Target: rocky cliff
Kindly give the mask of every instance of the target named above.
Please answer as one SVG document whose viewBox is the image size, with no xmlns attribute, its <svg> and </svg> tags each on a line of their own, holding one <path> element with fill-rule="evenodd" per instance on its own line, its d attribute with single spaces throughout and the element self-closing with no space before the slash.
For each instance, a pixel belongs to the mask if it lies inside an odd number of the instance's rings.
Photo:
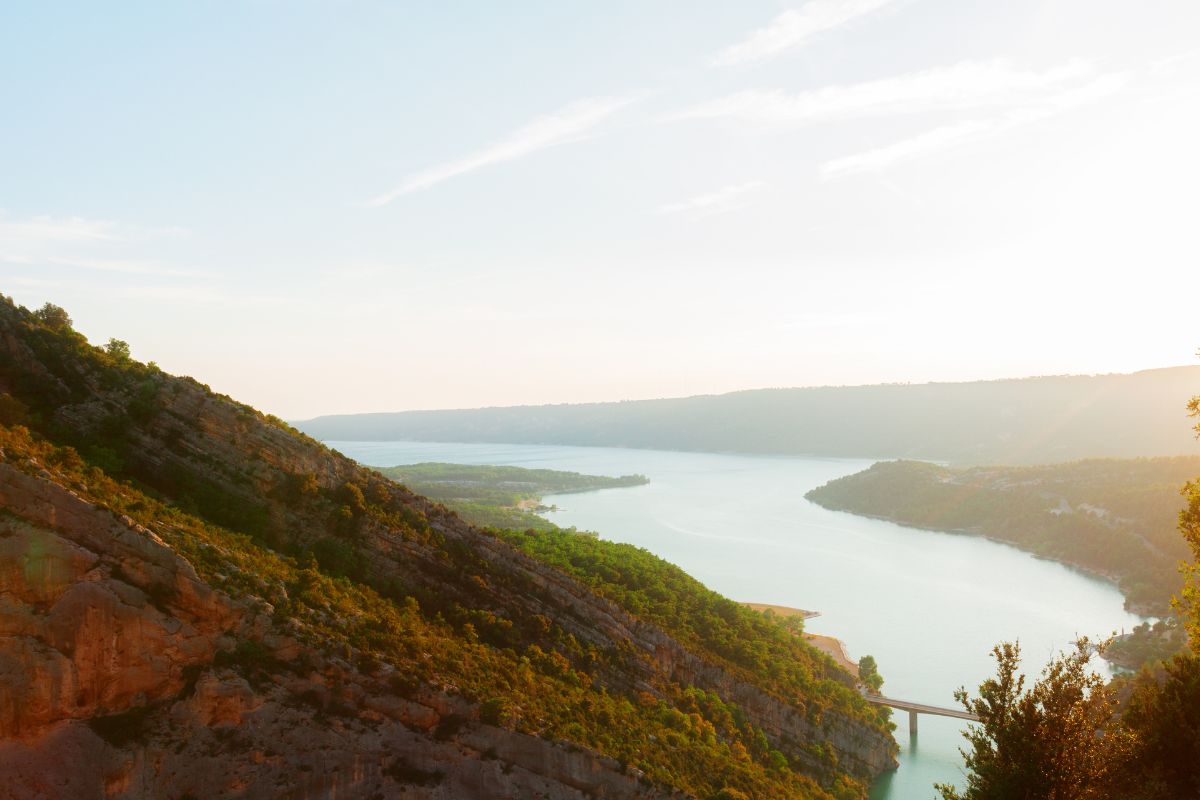
<svg viewBox="0 0 1200 800">
<path fill-rule="evenodd" d="M 410 699 L 396 697 L 386 682 L 324 658 L 255 688 L 234 669 L 214 665 L 216 655 L 240 639 L 263 643 L 281 663 L 296 655 L 302 645 L 275 631 L 272 621 L 254 602 L 237 602 L 200 581 L 194 569 L 147 529 L 90 503 L 55 482 L 50 470 L 34 477 L 4 462 L 0 467 L 0 709 L 0 774 L 5 775 L 4 797 L 17 798 L 342 797 L 394 796 L 442 798 L 546 797 L 658 797 L 666 792 L 642 785 L 610 758 L 477 723 L 447 735 L 434 735 L 447 719 L 468 719 L 470 704 L 438 692 L 423 692 Z"/>
<path fill-rule="evenodd" d="M 818 653 L 796 649 L 803 684 L 782 686 L 648 622 L 586 585 L 254 410 L 150 367 L 111 359 L 70 330 L 48 329 L 26 310 L 0 302 L 0 425 L 5 449 L 0 478 L 0 769 L 12 797 L 617 797 L 698 796 L 727 785 L 782 797 L 860 796 L 862 781 L 894 765 L 894 745 L 884 719 L 855 695 L 841 669 Z"/>
</svg>

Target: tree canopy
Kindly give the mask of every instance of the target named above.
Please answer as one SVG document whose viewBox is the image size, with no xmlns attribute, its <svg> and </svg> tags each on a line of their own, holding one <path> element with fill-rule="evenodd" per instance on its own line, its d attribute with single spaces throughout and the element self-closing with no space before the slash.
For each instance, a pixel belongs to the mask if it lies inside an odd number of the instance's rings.
<svg viewBox="0 0 1200 800">
<path fill-rule="evenodd" d="M 73 322 L 66 310 L 61 307 L 51 303 L 47 302 L 39 309 L 33 312 L 34 316 L 45 326 L 53 329 L 72 328 Z"/>
<path fill-rule="evenodd" d="M 1188 482 L 1182 490 L 1188 504 L 1179 514 L 1179 529 L 1190 548 L 1195 562 L 1183 565 L 1187 583 L 1173 603 L 1190 635 L 1188 651 L 1142 671 L 1135 676 L 1106 683 L 1087 666 L 1095 648 L 1084 638 L 1070 652 L 1053 660 L 1030 688 L 1025 688 L 1025 676 L 1019 673 L 1020 646 L 1004 642 L 994 649 L 998 673 L 980 686 L 977 698 L 960 689 L 956 696 L 966 709 L 978 715 L 981 721 L 964 732 L 968 747 L 963 752 L 968 771 L 965 787 L 937 786 L 944 800 L 1175 800 L 1200 797 L 1200 478 Z M 1200 418 L 1200 396 L 1187 405 L 1191 416 Z"/>
</svg>

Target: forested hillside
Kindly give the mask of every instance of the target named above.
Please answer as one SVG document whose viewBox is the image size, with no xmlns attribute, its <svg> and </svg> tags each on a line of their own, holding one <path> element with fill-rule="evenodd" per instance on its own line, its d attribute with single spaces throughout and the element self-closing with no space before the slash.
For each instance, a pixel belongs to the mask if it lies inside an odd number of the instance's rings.
<svg viewBox="0 0 1200 800">
<path fill-rule="evenodd" d="M 1173 608 L 1174 619 L 1139 627 L 1118 658 L 1144 664 L 1136 674 L 1118 675 L 1108 682 L 1092 670 L 1094 655 L 1106 645 L 1080 638 L 1069 651 L 1055 655 L 1036 678 L 1022 673 L 1020 643 L 1003 641 L 993 649 L 997 672 L 979 685 L 977 695 L 960 688 L 955 698 L 980 721 L 963 733 L 966 786 L 938 785 L 943 800 L 992 800 L 996 798 L 1071 798 L 1081 800 L 1176 800 L 1200 797 L 1200 479 L 1193 477 L 1180 489 L 1185 501 L 1177 516 L 1180 537 L 1187 547 L 1189 559 L 1182 565 L 1186 580 Z M 1079 465 L 1084 472 L 1120 473 L 1119 467 L 1106 470 L 1096 465 Z M 1187 407 L 1192 417 L 1200 417 L 1200 396 L 1193 397 Z M 1141 465 L 1141 471 L 1159 476 L 1161 465 Z M 1176 647 L 1162 647 L 1170 639 Z"/>
<path fill-rule="evenodd" d="M 422 463 L 382 468 L 381 473 L 402 483 L 415 492 L 447 505 L 471 524 L 485 527 L 554 530 L 558 527 L 537 513 L 544 495 L 636 486 L 648 483 L 648 479 L 640 474 L 615 477 L 579 474 L 575 472 L 505 466 Z"/>
<path fill-rule="evenodd" d="M 964 463 L 1036 464 L 1096 457 L 1128 457 L 1200 454 L 1183 414 L 1180 399 L 1190 396 L 1200 382 L 1200 367 L 1177 367 L 1121 375 L 1044 377 L 1000 381 L 754 390 L 721 395 L 644 401 L 329 416 L 296 423 L 300 429 L 321 440 L 413 440 L 463 442 L 497 442 L 608 446 L 677 450 L 885 458 L 907 458 Z"/>
<path fill-rule="evenodd" d="M 1033 467 L 984 467 L 953 469 L 916 461 L 879 462 L 865 471 L 829 482 L 805 495 L 824 507 L 887 519 L 920 528 L 970 532 L 1011 543 L 1037 554 L 1108 576 L 1117 581 L 1130 607 L 1147 613 L 1168 614 L 1170 598 L 1183 584 L 1176 565 L 1190 554 L 1177 529 L 1178 515 L 1185 505 L 1179 489 L 1200 472 L 1200 456 L 1146 459 L 1102 459 Z"/>
<path fill-rule="evenodd" d="M 846 673 L 790 630 L 707 590 L 674 567 L 648 555 L 566 532 L 522 535 L 474 528 L 445 508 L 337 454 L 269 416 L 131 358 L 122 342 L 94 348 L 53 305 L 33 313 L 4 300 L 0 305 L 0 545 L 6 633 L 0 640 L 0 768 L 7 797 L 91 796 L 164 798 L 316 796 L 465 798 L 516 797 L 711 797 L 722 792 L 777 798 L 862 798 L 869 778 L 896 763 L 888 715 L 865 702 Z"/>
</svg>

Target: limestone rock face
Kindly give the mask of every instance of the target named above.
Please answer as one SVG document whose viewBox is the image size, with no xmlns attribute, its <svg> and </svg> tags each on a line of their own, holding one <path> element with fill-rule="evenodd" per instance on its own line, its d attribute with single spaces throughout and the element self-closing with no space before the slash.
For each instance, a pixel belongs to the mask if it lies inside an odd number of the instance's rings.
<svg viewBox="0 0 1200 800">
<path fill-rule="evenodd" d="M 27 736 L 61 720 L 125 711 L 132 706 L 175 695 L 182 687 L 185 668 L 211 662 L 220 636 L 235 626 L 242 612 L 199 580 L 191 566 L 147 530 L 93 506 L 61 486 L 0 463 L 0 507 L 8 511 L 0 519 L 0 738 Z"/>
<path fill-rule="evenodd" d="M 62 486 L 0 462 L 0 750 L 1 795 L 7 800 L 176 799 L 182 796 L 273 798 L 391 797 L 488 799 L 497 797 L 650 798 L 665 796 L 610 760 L 586 751 L 489 726 L 470 724 L 451 737 L 431 735 L 446 716 L 466 717 L 471 711 L 462 700 L 432 692 L 413 698 L 396 697 L 381 682 L 315 659 L 318 672 L 257 690 L 235 672 L 210 667 L 226 633 L 256 631 L 277 657 L 293 654 L 298 643 L 266 628 L 265 620 L 201 582 L 192 567 L 148 530 L 90 504 Z M 328 720 L 331 682 L 359 702 Z"/>
<path fill-rule="evenodd" d="M 272 697 L 242 716 L 240 724 L 216 721 L 210 726 L 186 712 L 171 717 L 169 728 L 162 719 L 147 721 L 146 742 L 132 748 L 113 748 L 81 721 L 64 722 L 46 729 L 36 741 L 0 740 L 0 767 L 5 777 L 5 800 L 101 800 L 175 800 L 187 794 L 200 798 L 427 798 L 431 800 L 486 800 L 535 797 L 574 800 L 589 798 L 662 798 L 671 796 L 645 784 L 611 760 L 500 729 L 476 725 L 456 738 L 442 742 L 395 721 L 373 722 L 350 717 L 326 726 L 315 726 L 310 715 Z"/>
<path fill-rule="evenodd" d="M 263 702 L 244 679 L 236 675 L 220 676 L 209 673 L 196 682 L 192 696 L 181 703 L 180 710 L 189 712 L 197 724 L 207 727 L 222 725 L 239 726 L 243 721 L 243 715 L 258 708 Z"/>
<path fill-rule="evenodd" d="M 238 567 L 237 581 L 203 563 L 208 582 L 155 532 L 89 502 L 89 489 L 31 461 L 0 453 L 0 798 L 277 798 L 584 798 L 670 797 L 636 772 L 594 752 L 471 721 L 478 713 L 449 686 L 425 684 L 402 695 L 345 649 L 324 648 L 308 622 L 275 616 L 269 602 L 286 599 L 289 586 L 255 581 Z M 549 621 L 584 648 L 611 655 L 591 672 L 596 685 L 618 694 L 646 693 L 667 701 L 679 687 L 702 687 L 737 705 L 775 748 L 816 774 L 828 766 L 811 761 L 812 743 L 831 744 L 841 768 L 864 780 L 894 766 L 894 741 L 877 726 L 838 710 L 817 708 L 763 691 L 749 671 L 710 660 L 564 573 L 467 524 L 446 509 L 193 381 L 145 370 L 132 383 L 41 338 L 22 336 L 17 311 L 0 300 L 0 393 L 23 387 L 26 399 L 36 396 L 47 430 L 64 431 L 82 448 L 119 430 L 123 475 L 210 523 L 249 535 L 281 552 L 315 550 L 349 514 L 355 547 L 374 586 L 394 585 L 446 608 L 482 609 L 514 622 Z M 266 674 L 227 668 L 243 643 L 282 666 Z M 336 506 L 355 491 L 369 497 L 375 516 Z M 817 659 L 811 663 L 816 680 L 843 681 L 842 671 Z M 164 517 L 148 516 L 168 540 L 193 553 Z M 327 606 L 317 613 L 334 628 L 348 622 Z M 487 564 L 487 580 L 461 569 L 471 563 Z"/>
</svg>

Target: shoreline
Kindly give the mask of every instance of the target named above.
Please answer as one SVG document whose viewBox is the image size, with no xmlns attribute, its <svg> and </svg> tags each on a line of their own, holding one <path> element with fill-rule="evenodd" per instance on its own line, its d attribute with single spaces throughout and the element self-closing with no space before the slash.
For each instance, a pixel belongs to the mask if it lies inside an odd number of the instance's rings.
<svg viewBox="0 0 1200 800">
<path fill-rule="evenodd" d="M 835 637 L 803 631 L 802 635 L 805 641 L 834 660 L 837 664 L 858 681 L 859 675 L 858 664 L 851 659 L 845 642 Z M 743 606 L 760 613 L 770 611 L 775 615 L 783 618 L 794 617 L 809 619 L 820 616 L 820 612 L 799 609 L 792 607 L 760 603 L 740 602 Z"/>
<path fill-rule="evenodd" d="M 1141 603 L 1132 602 L 1120 584 L 1120 576 L 1083 565 L 1038 553 L 1013 541 L 993 536 L 981 530 L 975 529 L 940 527 L 929 527 L 903 521 L 892 517 L 858 512 L 843 508 L 838 508 L 824 505 L 814 500 L 809 500 L 817 505 L 828 510 L 895 524 L 913 530 L 920 530 L 979 538 L 1013 548 L 1036 559 L 1060 565 L 1089 577 L 1101 580 L 1112 585 L 1122 597 L 1125 610 L 1143 617 L 1162 617 L 1163 613 L 1157 607 Z"/>
<path fill-rule="evenodd" d="M 821 616 L 821 612 L 807 610 L 786 606 L 762 603 L 756 603 L 743 601 L 738 604 L 763 614 L 769 610 L 775 615 L 782 618 L 786 618 L 799 616 L 803 619 L 809 619 Z"/>
<path fill-rule="evenodd" d="M 857 680 L 859 679 L 859 671 L 858 664 L 851 659 L 846 648 L 845 642 L 835 637 L 805 632 L 803 636 L 808 643 L 829 656 L 852 676 Z"/>
</svg>

